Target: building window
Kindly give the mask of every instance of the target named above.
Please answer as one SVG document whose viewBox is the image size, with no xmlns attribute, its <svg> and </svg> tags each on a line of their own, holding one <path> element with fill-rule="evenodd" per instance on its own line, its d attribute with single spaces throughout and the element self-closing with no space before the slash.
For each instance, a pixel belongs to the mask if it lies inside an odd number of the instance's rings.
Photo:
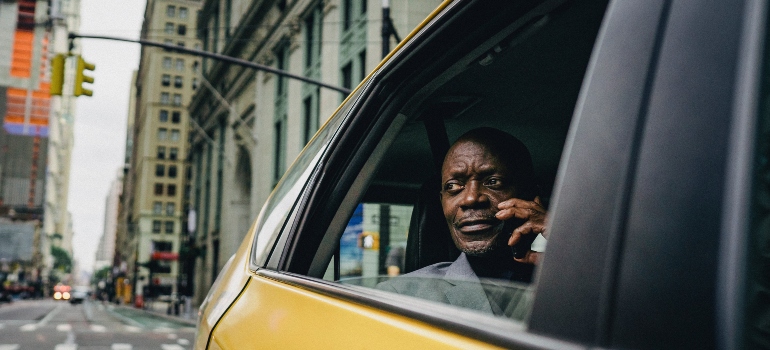
<svg viewBox="0 0 770 350">
<path fill-rule="evenodd" d="M 172 68 L 172 59 L 169 57 L 164 57 L 162 63 L 163 68 L 168 69 Z"/>
<path fill-rule="evenodd" d="M 351 89 L 352 87 L 352 62 L 349 62 L 343 67 L 341 71 L 342 81 L 342 86 L 347 89 Z"/>
<path fill-rule="evenodd" d="M 170 165 L 168 171 L 168 177 L 171 178 L 176 178 L 177 174 L 177 166 L 173 165 Z"/>
<path fill-rule="evenodd" d="M 352 1 L 350 0 L 343 0 L 343 30 L 346 31 L 350 28 L 352 19 Z"/>
<path fill-rule="evenodd" d="M 188 16 L 188 9 L 185 7 L 180 7 L 179 10 L 179 18 L 182 19 L 186 19 Z"/>
<path fill-rule="evenodd" d="M 162 202 L 154 202 L 153 205 L 153 214 L 157 215 L 161 215 L 162 213 Z"/>
<path fill-rule="evenodd" d="M 175 76 L 174 81 L 174 87 L 177 88 L 182 88 L 183 84 L 183 80 L 182 76 Z"/>
<path fill-rule="evenodd" d="M 162 77 L 162 86 L 170 86 L 170 75 L 166 74 L 163 74 Z"/>
<path fill-rule="evenodd" d="M 158 131 L 158 140 L 161 141 L 165 141 L 167 138 L 167 129 L 165 128 L 160 128 Z"/>
<path fill-rule="evenodd" d="M 172 117 L 171 119 L 172 123 L 180 123 L 181 119 L 181 112 L 177 111 L 173 111 L 172 113 Z"/>
<path fill-rule="evenodd" d="M 303 129 L 304 135 L 303 139 L 306 144 L 309 141 L 312 135 L 313 130 L 313 113 L 312 96 L 307 96 L 303 101 L 303 111 L 304 127 Z"/>
<path fill-rule="evenodd" d="M 184 25 L 178 25 L 177 28 L 177 33 L 182 36 L 186 35 L 186 26 Z"/>
<path fill-rule="evenodd" d="M 199 43 L 195 43 L 194 45 L 194 49 L 196 50 L 200 50 L 201 48 L 201 44 Z"/>
<path fill-rule="evenodd" d="M 178 148 L 174 147 L 171 147 L 169 151 L 169 159 L 172 160 L 176 160 L 178 156 Z"/>
<path fill-rule="evenodd" d="M 192 88 L 193 90 L 197 90 L 198 86 L 198 80 L 197 78 L 193 78 L 192 83 Z"/>
<path fill-rule="evenodd" d="M 170 137 L 170 141 L 179 141 L 180 137 L 180 131 L 177 129 L 172 129 L 171 132 Z"/>
<path fill-rule="evenodd" d="M 174 32 L 174 24 L 172 23 L 166 23 L 165 26 L 165 33 L 168 34 L 173 34 Z"/>
<path fill-rule="evenodd" d="M 156 167 L 155 175 L 158 177 L 163 177 L 165 174 L 165 166 L 162 164 L 157 164 Z"/>
<path fill-rule="evenodd" d="M 167 242 L 153 241 L 152 244 L 152 251 L 161 252 L 171 252 L 172 250 L 172 244 L 171 242 Z M 160 224 L 159 227 L 160 229 Z"/>
<path fill-rule="evenodd" d="M 167 185 L 167 195 L 170 196 L 175 196 L 176 194 L 176 185 L 174 184 L 171 184 Z"/>
<path fill-rule="evenodd" d="M 182 102 L 182 98 L 181 94 L 174 94 L 173 99 L 173 105 L 176 106 L 181 106 Z"/>
<path fill-rule="evenodd" d="M 181 47 L 185 47 L 186 45 L 184 41 L 179 41 L 178 43 L 177 41 L 177 46 Z"/>
<path fill-rule="evenodd" d="M 171 17 L 171 18 L 175 17 L 175 13 L 176 7 L 171 5 L 167 6 L 167 13 L 166 11 L 167 17 Z M 180 17 L 181 15 L 181 8 L 180 10 Z"/>
<path fill-rule="evenodd" d="M 166 110 L 160 110 L 159 115 L 159 121 L 162 122 L 167 122 L 168 120 L 168 111 Z"/>
<path fill-rule="evenodd" d="M 184 60 L 182 59 L 176 59 L 176 70 L 179 71 L 183 71 L 184 69 Z"/>
<path fill-rule="evenodd" d="M 309 67 L 313 64 L 314 58 L 314 50 L 315 38 L 314 34 L 315 26 L 315 17 L 314 13 L 305 18 L 305 68 Z"/>
<path fill-rule="evenodd" d="M 161 231 L 161 221 L 157 220 L 153 220 L 152 225 L 152 233 L 160 233 Z"/>
<path fill-rule="evenodd" d="M 164 93 L 161 93 L 160 103 L 163 105 L 168 105 L 170 101 L 170 94 L 166 92 L 162 92 Z"/>
<path fill-rule="evenodd" d="M 363 80 L 366 76 L 367 72 L 366 67 L 366 51 L 364 48 L 359 54 L 359 77 L 358 81 L 363 81 Z"/>
<path fill-rule="evenodd" d="M 361 14 L 366 14 L 367 10 L 367 5 L 368 0 L 361 0 L 360 8 L 361 12 Z"/>
<path fill-rule="evenodd" d="M 276 55 L 277 65 L 277 69 L 281 70 L 285 70 L 287 65 L 287 60 L 286 55 L 287 57 L 286 47 L 277 50 Z M 284 95 L 285 89 L 286 79 L 283 77 L 277 77 L 277 94 L 280 96 Z"/>
<path fill-rule="evenodd" d="M 274 179 L 276 183 L 280 179 L 283 174 L 284 155 L 283 140 L 284 125 L 282 119 L 275 122 L 274 129 L 274 138 L 275 142 L 274 147 Z"/>
<path fill-rule="evenodd" d="M 159 146 L 157 149 L 157 158 L 160 159 L 165 159 L 166 148 L 163 146 Z"/>
<path fill-rule="evenodd" d="M 166 215 L 169 216 L 173 216 L 175 213 L 175 203 L 170 202 L 166 204 Z"/>
<path fill-rule="evenodd" d="M 162 195 L 163 193 L 163 184 L 159 183 L 155 183 L 157 184 L 154 184 L 154 194 L 157 195 Z"/>
<path fill-rule="evenodd" d="M 166 221 L 165 224 L 165 233 L 168 234 L 172 234 L 174 231 L 174 222 L 172 221 Z"/>
</svg>

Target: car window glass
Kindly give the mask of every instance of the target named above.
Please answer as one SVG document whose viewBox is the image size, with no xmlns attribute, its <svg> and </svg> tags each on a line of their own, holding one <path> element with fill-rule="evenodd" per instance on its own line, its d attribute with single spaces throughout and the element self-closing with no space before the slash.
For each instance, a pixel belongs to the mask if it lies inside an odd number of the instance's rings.
<svg viewBox="0 0 770 350">
<path fill-rule="evenodd" d="M 436 139 L 444 137 L 450 144 L 469 131 L 481 128 L 496 129 L 474 139 L 483 140 L 500 131 L 517 138 L 531 154 L 533 173 L 527 176 L 515 168 L 502 178 L 519 187 L 500 197 L 500 201 L 516 198 L 547 212 L 552 189 L 581 85 L 606 5 L 580 3 L 526 24 L 527 28 L 497 34 L 427 84 L 406 106 L 420 106 L 400 110 L 391 127 L 371 154 L 341 204 L 337 215 L 345 217 L 347 224 L 341 232 L 326 232 L 336 237 L 334 254 L 324 261 L 323 269 L 311 268 L 311 274 L 324 270 L 323 277 L 350 286 L 375 289 L 525 322 L 529 314 L 536 286 L 532 284 L 537 264 L 512 262 L 511 247 L 500 245 L 514 229 L 523 223 L 503 222 L 491 217 L 500 209 L 477 201 L 479 216 L 469 223 L 455 217 L 457 208 L 444 199 L 447 188 L 438 165 L 445 158 Z M 466 226 L 469 237 L 476 231 L 493 232 L 498 237 L 488 250 L 478 251 L 463 245 L 454 233 Z M 481 186 L 492 189 L 501 182 L 480 171 L 471 184 L 470 179 L 462 187 Z M 533 230 L 528 236 L 537 239 L 526 257 L 543 257 L 546 239 Z M 494 151 L 500 159 L 516 152 L 508 148 Z M 522 178 L 529 176 L 525 190 Z M 503 32 L 516 25 L 509 24 Z"/>
<path fill-rule="evenodd" d="M 309 143 L 281 179 L 265 204 L 258 218 L 257 231 L 255 242 L 253 246 L 252 259 L 253 264 L 257 266 L 264 266 L 283 226 L 308 179 L 321 156 L 328 146 L 332 137 L 353 105 L 351 101 L 355 101 L 360 94 L 360 91 L 348 99 L 348 103 L 336 112 Z"/>
</svg>

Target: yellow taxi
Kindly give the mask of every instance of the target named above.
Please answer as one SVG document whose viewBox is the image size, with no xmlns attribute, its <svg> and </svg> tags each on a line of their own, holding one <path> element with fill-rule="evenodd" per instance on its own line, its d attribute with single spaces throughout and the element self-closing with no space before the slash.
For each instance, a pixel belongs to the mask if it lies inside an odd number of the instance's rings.
<svg viewBox="0 0 770 350">
<path fill-rule="evenodd" d="M 712 1 L 630 0 L 596 1 L 590 0 L 496 1 L 446 0 L 367 77 L 320 129 L 279 182 L 238 250 L 222 270 L 201 308 L 195 349 L 464 349 L 487 348 L 540 349 L 630 348 L 639 349 L 739 349 L 768 347 L 770 330 L 770 175 L 770 76 L 768 2 L 757 0 Z M 530 152 L 540 201 L 548 213 L 547 230 L 532 243 L 531 250 L 545 253 L 523 280 L 449 279 L 453 287 L 487 296 L 477 305 L 438 290 L 430 299 L 381 287 L 395 280 L 430 286 L 437 277 L 413 272 L 460 259 L 439 200 L 441 166 L 451 144 L 461 135 L 483 126 L 515 135 Z M 492 308 L 492 295 L 507 295 L 513 311 Z"/>
</svg>

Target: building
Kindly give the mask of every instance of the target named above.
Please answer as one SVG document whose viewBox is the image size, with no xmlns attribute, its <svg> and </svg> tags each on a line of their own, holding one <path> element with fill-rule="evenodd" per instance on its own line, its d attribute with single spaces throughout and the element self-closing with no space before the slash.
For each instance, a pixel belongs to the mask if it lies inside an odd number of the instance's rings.
<svg viewBox="0 0 770 350">
<path fill-rule="evenodd" d="M 55 264 L 51 252 L 51 245 L 68 255 L 64 260 L 72 260 L 72 232 L 67 202 L 74 108 L 73 96 L 51 96 L 49 91 L 50 81 L 49 62 L 53 54 L 68 52 L 67 33 L 77 31 L 79 24 L 79 0 L 44 1 L 40 0 L 19 0 L 0 2 L 0 114 L 2 121 L 0 132 L 0 224 L 6 238 L 18 244 L 32 244 L 30 258 L 26 260 L 25 247 L 16 247 L 15 258 L 4 257 L 2 279 L 21 284 L 28 283 L 39 285 L 49 280 L 49 270 Z M 63 271 L 52 278 L 68 277 Z M 17 240 L 7 235 L 19 235 Z"/>
<path fill-rule="evenodd" d="M 133 129 L 130 162 L 127 172 L 123 201 L 126 227 L 125 237 L 120 238 L 121 242 L 131 245 L 132 256 L 123 257 L 126 262 L 127 276 L 132 280 L 135 296 L 143 298 L 169 294 L 177 292 L 179 271 L 178 260 L 183 223 L 184 203 L 187 168 L 188 135 L 189 129 L 187 106 L 197 85 L 194 72 L 199 61 L 196 57 L 171 52 L 160 48 L 144 47 L 141 53 L 140 66 L 136 75 L 133 102 Z M 201 5 L 200 1 L 184 0 L 151 0 L 147 3 L 141 35 L 141 39 L 189 47 L 200 47 L 195 35 L 195 18 Z"/>
<path fill-rule="evenodd" d="M 191 144 L 191 210 L 194 221 L 188 233 L 194 237 L 196 270 L 194 293 L 196 302 L 200 303 L 223 265 L 236 250 L 274 186 L 299 152 L 345 97 L 337 91 L 222 62 L 203 59 L 201 85 L 189 107 L 191 122 L 195 127 Z M 199 34 L 205 50 L 245 59 L 342 87 L 353 89 L 383 58 L 382 41 L 383 11 L 379 0 L 278 0 L 270 1 L 206 0 L 198 20 Z M 391 3 L 391 18 L 397 33 L 405 35 L 420 23 L 440 2 L 424 0 L 396 0 Z"/>
<path fill-rule="evenodd" d="M 123 169 L 121 168 L 118 172 L 115 178 L 111 184 L 105 202 L 104 229 L 103 233 L 100 239 L 95 258 L 94 271 L 97 271 L 105 267 L 112 267 L 116 248 L 115 244 L 121 193 L 123 188 Z"/>
</svg>

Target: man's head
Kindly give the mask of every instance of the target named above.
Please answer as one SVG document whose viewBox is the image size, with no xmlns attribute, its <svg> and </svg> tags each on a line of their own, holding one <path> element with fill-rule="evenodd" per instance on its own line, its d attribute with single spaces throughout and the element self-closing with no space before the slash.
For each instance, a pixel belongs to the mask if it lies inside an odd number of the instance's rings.
<svg viewBox="0 0 770 350">
<path fill-rule="evenodd" d="M 529 152 L 524 144 L 512 135 L 493 128 L 478 128 L 470 131 L 461 136 L 449 149 L 443 163 L 441 177 L 442 184 L 441 199 L 444 214 L 453 240 L 458 249 L 472 256 L 483 256 L 502 247 L 506 247 L 507 235 L 502 233 L 503 222 L 495 218 L 499 203 L 512 198 L 532 200 L 535 195 L 532 160 Z"/>
</svg>

